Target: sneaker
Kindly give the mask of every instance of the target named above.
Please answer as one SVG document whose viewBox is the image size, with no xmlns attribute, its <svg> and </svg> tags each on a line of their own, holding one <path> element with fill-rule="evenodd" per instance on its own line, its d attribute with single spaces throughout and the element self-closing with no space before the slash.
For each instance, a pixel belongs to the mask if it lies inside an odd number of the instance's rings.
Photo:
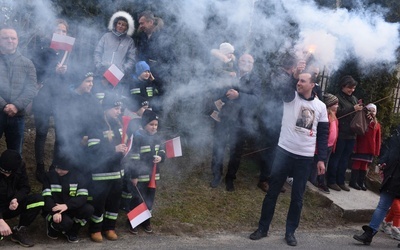
<svg viewBox="0 0 400 250">
<path fill-rule="evenodd" d="M 26 247 L 30 247 L 34 246 L 34 245 L 27 235 L 27 229 L 25 226 L 21 226 L 20 225 L 19 230 L 17 226 L 13 228 L 11 237 L 11 241 L 18 243 L 22 246 Z"/>
<path fill-rule="evenodd" d="M 212 118 L 216 121 L 219 122 L 221 122 L 219 115 L 219 112 L 214 110 L 212 114 L 209 116 Z"/>
<path fill-rule="evenodd" d="M 328 188 L 329 188 L 336 191 L 341 191 L 341 189 L 336 183 L 334 184 L 328 184 Z"/>
<path fill-rule="evenodd" d="M 96 233 L 91 233 L 90 236 L 91 240 L 95 242 L 101 243 L 103 240 L 103 238 L 101 232 L 94 232 Z"/>
<path fill-rule="evenodd" d="M 286 181 L 291 187 L 293 183 L 293 178 L 291 177 L 287 177 Z"/>
<path fill-rule="evenodd" d="M 259 181 L 257 185 L 257 187 L 261 189 L 262 191 L 266 193 L 268 191 L 269 187 L 268 182 L 264 181 Z"/>
<path fill-rule="evenodd" d="M 53 228 L 55 227 L 53 227 L 51 222 L 47 222 L 46 224 L 47 234 L 48 237 L 55 240 L 58 239 L 58 233 L 59 233 L 58 231 Z"/>
<path fill-rule="evenodd" d="M 114 241 L 118 239 L 118 237 L 115 231 L 116 230 L 108 230 L 104 232 L 105 236 L 108 240 Z"/>
<path fill-rule="evenodd" d="M 65 237 L 67 238 L 68 242 L 73 243 L 78 243 L 79 241 L 78 235 L 74 233 L 70 232 L 66 233 L 64 233 Z"/>
<path fill-rule="evenodd" d="M 219 99 L 213 103 L 215 104 L 215 105 L 219 112 L 220 111 L 221 111 L 222 108 L 225 103 L 220 99 Z"/>
<path fill-rule="evenodd" d="M 388 222 L 383 221 L 380 226 L 380 231 L 386 233 L 384 234 L 390 235 L 392 234 L 392 230 L 391 228 L 392 224 L 391 222 L 387 223 Z"/>
<path fill-rule="evenodd" d="M 143 228 L 145 232 L 150 234 L 154 232 L 153 231 L 151 225 L 144 225 Z"/>
<path fill-rule="evenodd" d="M 391 226 L 391 238 L 395 239 L 400 241 L 400 232 L 399 228 L 395 227 L 396 226 Z"/>
<path fill-rule="evenodd" d="M 138 230 L 137 227 L 133 228 L 130 226 L 129 231 L 131 234 L 137 235 L 138 234 Z"/>
<path fill-rule="evenodd" d="M 319 183 L 318 188 L 321 192 L 327 193 L 325 194 L 330 194 L 330 191 L 328 187 L 324 184 L 320 184 Z"/>
</svg>

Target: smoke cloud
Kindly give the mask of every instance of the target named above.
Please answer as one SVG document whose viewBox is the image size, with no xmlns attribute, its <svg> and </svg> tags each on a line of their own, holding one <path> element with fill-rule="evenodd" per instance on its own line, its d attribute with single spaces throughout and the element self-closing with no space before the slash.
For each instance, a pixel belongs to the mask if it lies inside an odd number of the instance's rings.
<svg viewBox="0 0 400 250">
<path fill-rule="evenodd" d="M 87 65 L 91 63 L 94 46 L 106 30 L 106 25 L 111 14 L 118 10 L 128 10 L 135 18 L 142 10 L 149 9 L 162 18 L 172 40 L 164 42 L 174 45 L 171 54 L 176 54 L 177 60 L 170 68 L 171 76 L 164 109 L 172 117 L 160 126 L 168 127 L 184 138 L 186 144 L 196 146 L 196 152 L 191 160 L 195 163 L 203 161 L 205 154 L 210 154 L 212 130 L 212 121 L 203 112 L 202 107 L 208 88 L 212 88 L 212 79 L 206 77 L 209 69 L 210 57 L 210 50 L 215 49 L 223 42 L 228 42 L 235 46 L 235 54 L 239 56 L 246 51 L 256 57 L 256 63 L 262 63 L 265 70 L 264 74 L 268 75 L 275 62 L 273 57 L 268 56 L 287 51 L 294 51 L 300 59 L 308 53 L 312 53 L 317 64 L 328 68 L 332 71 L 337 70 L 348 58 L 357 58 L 366 69 L 368 65 L 384 62 L 390 65 L 396 63 L 396 50 L 399 44 L 399 23 L 387 23 L 384 18 L 386 10 L 378 6 L 365 8 L 362 1 L 358 1 L 353 10 L 318 7 L 313 1 L 299 0 L 286 1 L 260 0 L 184 0 L 157 2 L 159 1 L 132 1 L 116 1 L 112 4 L 100 4 L 102 8 L 98 16 L 83 15 L 79 21 L 69 20 L 73 36 L 77 38 L 77 46 L 81 48 L 77 53 L 81 57 L 73 63 L 78 64 L 83 61 Z M 62 10 L 50 0 L 24 1 L 3 0 L 0 14 L 2 22 L 16 22 L 22 20 L 13 20 L 15 12 L 31 14 L 31 28 L 26 31 L 31 35 L 47 26 L 48 22 L 62 15 Z M 82 11 L 81 7 L 71 4 L 69 11 Z M 110 15 L 99 18 L 105 13 Z M 23 37 L 30 38 L 29 34 Z M 172 121 L 173 126 L 167 122 Z M 137 19 L 135 23 L 138 28 Z"/>
</svg>

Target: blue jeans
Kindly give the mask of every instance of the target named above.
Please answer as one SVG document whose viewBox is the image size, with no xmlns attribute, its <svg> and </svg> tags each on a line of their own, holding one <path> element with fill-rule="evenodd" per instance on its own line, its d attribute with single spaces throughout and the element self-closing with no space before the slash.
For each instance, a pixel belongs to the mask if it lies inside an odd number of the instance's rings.
<svg viewBox="0 0 400 250">
<path fill-rule="evenodd" d="M 335 152 L 331 155 L 328 168 L 327 175 L 327 184 L 336 184 L 341 185 L 345 184 L 345 175 L 348 164 L 348 162 L 353 151 L 354 146 L 356 141 L 355 139 L 338 139 L 337 141 L 336 148 Z"/>
<path fill-rule="evenodd" d="M 269 189 L 264 199 L 262 207 L 261 216 L 259 222 L 259 230 L 267 233 L 274 214 L 277 199 L 287 177 L 292 176 L 293 180 L 291 196 L 291 200 L 286 222 L 286 234 L 294 233 L 299 224 L 301 212 L 303 204 L 303 195 L 305 191 L 306 185 L 313 163 L 313 157 L 306 157 L 293 154 L 277 146 L 274 162 L 272 166 L 269 184 Z"/>
<path fill-rule="evenodd" d="M 10 149 L 18 151 L 22 156 L 22 148 L 24 137 L 24 133 L 25 123 L 24 116 L 18 116 L 10 117 L 6 114 L 5 113 L 1 113 L 0 118 L 0 139 L 4 133 L 7 145 L 7 149 Z"/>
<path fill-rule="evenodd" d="M 373 229 L 374 233 L 377 232 L 381 223 L 384 219 L 387 213 L 395 198 L 395 195 L 391 194 L 387 192 L 384 191 L 380 193 L 380 197 L 379 202 L 372 216 L 369 226 Z"/>
</svg>

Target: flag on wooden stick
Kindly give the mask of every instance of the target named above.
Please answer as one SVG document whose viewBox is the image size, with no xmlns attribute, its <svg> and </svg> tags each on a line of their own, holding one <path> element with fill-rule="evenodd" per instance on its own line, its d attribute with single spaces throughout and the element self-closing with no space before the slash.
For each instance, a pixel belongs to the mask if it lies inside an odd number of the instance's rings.
<svg viewBox="0 0 400 250">
<path fill-rule="evenodd" d="M 50 48 L 52 48 L 56 50 L 62 50 L 71 51 L 73 47 L 75 40 L 75 38 L 65 35 L 61 35 L 54 33 L 51 41 Z"/>
<path fill-rule="evenodd" d="M 166 154 L 167 158 L 172 158 L 182 156 L 182 151 L 180 137 L 175 137 L 177 138 L 174 138 L 165 142 L 166 144 Z"/>
<path fill-rule="evenodd" d="M 119 83 L 122 78 L 123 78 L 124 74 L 115 64 L 112 64 L 106 71 L 103 75 L 114 87 Z"/>
<path fill-rule="evenodd" d="M 152 217 L 151 214 L 146 205 L 145 202 L 143 202 L 129 212 L 128 213 L 127 215 L 129 220 L 132 227 L 133 228 L 137 227 L 139 225 L 146 220 Z"/>
</svg>

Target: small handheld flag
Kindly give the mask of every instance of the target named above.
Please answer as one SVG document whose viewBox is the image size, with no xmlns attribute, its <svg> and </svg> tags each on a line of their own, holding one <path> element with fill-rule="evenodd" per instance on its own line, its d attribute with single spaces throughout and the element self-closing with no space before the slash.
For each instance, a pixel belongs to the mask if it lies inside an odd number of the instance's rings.
<svg viewBox="0 0 400 250">
<path fill-rule="evenodd" d="M 166 154 L 167 158 L 172 158 L 182 156 L 182 149 L 181 144 L 180 137 L 175 137 L 177 138 L 174 138 L 165 142 L 166 146 Z"/>
<path fill-rule="evenodd" d="M 119 83 L 122 78 L 123 78 L 124 74 L 115 64 L 112 64 L 106 71 L 103 75 L 114 87 Z"/>
<path fill-rule="evenodd" d="M 50 48 L 52 48 L 56 50 L 61 50 L 72 51 L 73 46 L 75 41 L 75 38 L 69 36 L 63 35 L 61 35 L 54 33 L 51 41 Z"/>
<path fill-rule="evenodd" d="M 146 220 L 152 217 L 151 214 L 146 205 L 145 202 L 143 202 L 129 212 L 127 215 L 129 220 L 132 227 L 133 228 L 137 227 L 139 225 Z"/>
</svg>

